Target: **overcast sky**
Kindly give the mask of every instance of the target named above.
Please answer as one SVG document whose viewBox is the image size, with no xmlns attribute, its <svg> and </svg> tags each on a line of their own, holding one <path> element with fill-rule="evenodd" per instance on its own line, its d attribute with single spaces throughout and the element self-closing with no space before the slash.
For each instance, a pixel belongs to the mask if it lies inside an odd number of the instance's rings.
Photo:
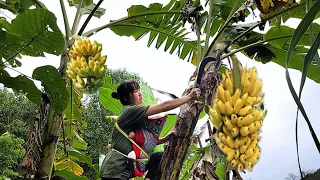
<svg viewBox="0 0 320 180">
<path fill-rule="evenodd" d="M 266 94 L 265 99 L 265 105 L 268 110 L 268 114 L 262 127 L 262 139 L 259 144 L 262 149 L 261 159 L 255 167 L 253 172 L 242 174 L 244 179 L 260 180 L 281 179 L 285 179 L 290 172 L 298 173 L 298 167 L 295 146 L 295 133 L 294 135 L 296 107 L 289 90 L 286 81 L 284 68 L 274 63 L 263 64 L 256 62 L 238 54 L 241 61 L 249 66 L 256 66 L 260 77 L 264 82 L 263 90 Z M 154 46 L 147 48 L 148 35 L 141 40 L 137 42 L 131 37 L 120 37 L 109 30 L 104 30 L 89 38 L 103 44 L 103 54 L 108 55 L 107 63 L 108 67 L 113 69 L 124 68 L 131 72 L 137 73 L 152 87 L 170 92 L 180 96 L 187 84 L 189 78 L 195 69 L 194 66 L 180 59 L 176 56 L 163 51 L 163 46 L 157 51 Z M 89 24 L 86 31 L 98 26 L 104 25 L 110 21 L 121 18 L 127 15 L 126 9 L 133 5 L 141 4 L 146 5 L 155 2 L 159 2 L 167 4 L 169 0 L 123 0 L 119 1 L 104 1 L 101 6 L 106 9 L 106 14 L 99 19 L 93 18 Z M 316 169 L 320 168 L 320 156 L 314 144 L 306 123 L 304 119 L 300 118 L 299 121 L 300 161 L 303 169 Z M 320 86 L 311 80 L 307 79 L 303 92 L 302 101 L 316 133 L 319 138 L 320 130 L 320 124 L 318 112 L 320 99 Z M 60 59 L 58 56 L 47 55 L 46 58 L 35 58 L 25 57 L 22 59 L 23 67 L 18 69 L 22 72 L 30 76 L 36 67 L 49 64 L 58 67 Z M 56 15 L 58 24 L 64 34 L 63 20 L 59 0 L 52 0 L 50 1 L 43 1 L 50 11 Z M 292 69 L 290 72 L 296 91 L 299 86 L 301 73 Z M 76 9 L 68 7 L 66 3 L 70 23 L 72 23 Z M 199 127 L 206 122 L 203 120 L 198 123 Z M 12 76 L 18 73 L 11 72 Z"/>
</svg>

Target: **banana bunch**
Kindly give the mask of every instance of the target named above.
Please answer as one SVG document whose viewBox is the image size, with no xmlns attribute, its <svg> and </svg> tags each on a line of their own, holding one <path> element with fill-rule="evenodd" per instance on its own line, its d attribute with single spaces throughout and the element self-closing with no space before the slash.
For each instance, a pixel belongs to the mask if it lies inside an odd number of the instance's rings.
<svg viewBox="0 0 320 180">
<path fill-rule="evenodd" d="M 236 167 L 239 171 L 243 171 L 245 169 L 252 171 L 253 166 L 258 162 L 260 154 L 260 149 L 258 145 L 259 139 L 259 131 L 263 123 L 265 113 L 259 106 L 263 99 L 262 87 L 263 81 L 257 78 L 257 71 L 255 67 L 249 69 L 245 66 L 244 68 L 240 67 L 240 72 L 241 78 L 238 78 L 241 82 L 240 88 L 235 88 L 233 72 L 226 69 L 225 73 L 222 74 L 222 78 L 217 89 L 213 107 L 209 107 L 209 116 L 213 124 L 218 130 L 218 132 L 215 138 L 219 148 L 226 156 L 226 158 L 232 167 Z"/>
<path fill-rule="evenodd" d="M 76 87 L 83 92 L 87 92 L 91 93 L 97 91 L 104 83 L 104 77 L 107 67 L 105 64 L 107 56 L 101 56 L 102 46 L 95 42 L 91 43 L 88 38 L 81 38 L 83 39 L 76 40 L 75 43 L 69 51 L 68 54 L 69 58 L 69 62 L 67 64 L 67 68 L 66 72 L 68 76 L 72 79 Z"/>
</svg>

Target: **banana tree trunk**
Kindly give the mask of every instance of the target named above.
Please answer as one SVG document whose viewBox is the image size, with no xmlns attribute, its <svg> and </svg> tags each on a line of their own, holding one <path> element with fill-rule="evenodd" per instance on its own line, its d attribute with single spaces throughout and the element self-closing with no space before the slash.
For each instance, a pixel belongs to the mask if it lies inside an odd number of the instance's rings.
<svg viewBox="0 0 320 180">
<path fill-rule="evenodd" d="M 58 140 L 62 121 L 62 116 L 55 114 L 54 110 L 51 107 L 50 103 L 46 100 L 44 100 L 48 98 L 43 98 L 40 106 L 37 112 L 37 117 L 31 126 L 30 129 L 27 142 L 27 149 L 26 154 L 23 160 L 21 169 L 20 170 L 20 174 L 26 179 L 50 179 L 53 167 L 53 164 Z"/>
<path fill-rule="evenodd" d="M 177 137 L 171 139 L 167 148 L 165 149 L 163 158 L 162 159 L 160 165 L 162 172 L 158 171 L 158 177 L 162 180 L 175 180 L 179 179 L 179 175 L 182 168 L 183 163 L 186 157 L 187 151 L 191 143 L 191 137 L 196 125 L 200 114 L 204 107 L 204 102 L 211 104 L 212 102 L 212 97 L 216 96 L 215 95 L 217 85 L 218 87 L 220 72 L 219 73 L 220 62 L 221 64 L 220 57 L 223 50 L 218 50 L 214 55 L 213 61 L 207 64 L 208 68 L 202 75 L 201 79 L 200 88 L 202 95 L 202 103 L 201 101 L 186 103 L 179 108 L 181 109 L 177 117 L 175 128 L 177 133 Z M 186 96 L 187 90 L 184 93 Z M 200 74 L 197 75 L 200 76 Z"/>
</svg>

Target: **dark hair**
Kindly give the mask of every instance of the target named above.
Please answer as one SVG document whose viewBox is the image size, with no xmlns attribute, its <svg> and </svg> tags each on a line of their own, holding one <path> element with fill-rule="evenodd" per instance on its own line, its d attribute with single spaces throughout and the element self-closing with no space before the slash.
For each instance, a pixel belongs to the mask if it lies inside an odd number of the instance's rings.
<svg viewBox="0 0 320 180">
<path fill-rule="evenodd" d="M 125 80 L 118 86 L 117 91 L 118 92 L 112 92 L 111 96 L 116 99 L 121 100 L 119 101 L 123 104 L 121 105 L 127 105 L 131 104 L 130 99 L 130 93 L 131 95 L 134 91 L 135 90 L 140 89 L 139 83 L 134 80 Z"/>
</svg>

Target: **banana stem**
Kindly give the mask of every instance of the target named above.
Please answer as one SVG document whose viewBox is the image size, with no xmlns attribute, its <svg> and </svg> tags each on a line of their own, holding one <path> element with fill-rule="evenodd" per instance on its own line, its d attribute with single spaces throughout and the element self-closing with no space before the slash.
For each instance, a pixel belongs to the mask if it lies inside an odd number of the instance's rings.
<svg viewBox="0 0 320 180">
<path fill-rule="evenodd" d="M 239 61 L 234 53 L 231 57 L 232 61 L 232 73 L 234 81 L 234 90 L 240 89 L 241 92 L 242 90 L 241 79 L 241 75 Z"/>
<path fill-rule="evenodd" d="M 80 0 L 79 2 L 79 6 L 78 6 L 77 10 L 73 24 L 71 32 L 73 34 L 75 34 L 76 30 L 77 30 L 80 19 L 82 15 L 81 12 L 80 12 L 83 1 L 84 0 Z"/>
<path fill-rule="evenodd" d="M 214 0 L 210 0 L 209 7 L 209 12 L 207 20 L 207 25 L 206 27 L 207 29 L 205 42 L 204 51 L 205 53 L 208 48 L 210 35 L 211 30 L 212 14 L 214 4 Z"/>
<path fill-rule="evenodd" d="M 199 65 L 202 57 L 201 50 L 201 44 L 200 29 L 200 23 L 198 19 L 196 22 L 196 26 L 197 42 L 197 49 L 198 53 L 197 62 L 197 69 Z"/>
</svg>

